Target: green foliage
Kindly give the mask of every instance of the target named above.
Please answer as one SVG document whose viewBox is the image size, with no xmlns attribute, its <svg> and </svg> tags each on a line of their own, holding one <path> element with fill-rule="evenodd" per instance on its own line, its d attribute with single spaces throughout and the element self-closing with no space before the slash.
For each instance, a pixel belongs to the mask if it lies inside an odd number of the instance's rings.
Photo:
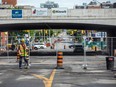
<svg viewBox="0 0 116 87">
<path fill-rule="evenodd" d="M 30 36 L 33 37 L 35 32 L 37 31 L 35 30 L 30 30 Z"/>
</svg>

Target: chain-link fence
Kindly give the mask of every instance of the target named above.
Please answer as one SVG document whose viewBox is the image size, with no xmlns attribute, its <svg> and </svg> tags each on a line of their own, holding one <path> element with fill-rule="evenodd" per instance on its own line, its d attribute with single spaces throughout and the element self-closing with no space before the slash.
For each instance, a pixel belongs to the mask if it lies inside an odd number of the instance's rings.
<svg viewBox="0 0 116 87">
<path fill-rule="evenodd" d="M 115 39 L 116 39 L 115 37 L 99 38 L 93 37 L 95 38 L 91 37 L 80 37 L 76 38 L 75 36 L 65 36 L 49 37 L 40 36 L 28 37 L 18 37 L 18 38 L 15 36 L 11 36 L 7 37 L 2 37 L 1 41 L 0 42 L 0 54 L 4 53 L 5 52 L 9 52 L 16 51 L 18 46 L 20 43 L 20 41 L 22 38 L 25 39 L 25 43 L 30 50 L 31 51 L 45 51 L 50 52 L 54 50 L 55 51 L 67 51 L 79 53 L 79 51 L 83 51 L 82 52 L 85 50 L 87 52 L 95 52 L 100 51 L 104 54 L 111 55 L 113 56 L 116 48 L 115 43 Z"/>
<path fill-rule="evenodd" d="M 116 47 L 115 43 L 116 38 L 115 37 L 99 38 L 84 37 L 80 37 L 76 38 L 75 36 L 67 36 L 62 35 L 55 37 L 53 36 L 49 38 L 49 37 L 40 36 L 30 37 L 20 37 L 16 38 L 15 36 L 3 37 L 2 38 L 0 44 L 0 60 L 1 62 L 3 57 L 6 60 L 2 60 L 4 61 L 15 62 L 17 59 L 17 49 L 20 43 L 21 43 L 20 41 L 22 38 L 25 39 L 25 43 L 27 46 L 29 50 L 29 56 L 34 58 L 36 59 L 29 58 L 33 60 L 29 60 L 32 62 L 37 62 L 44 61 L 48 62 L 45 60 L 53 61 L 53 60 L 56 61 L 56 59 L 57 57 L 52 60 L 51 57 L 48 56 L 57 56 L 57 52 L 60 51 L 64 52 L 63 53 L 64 59 L 65 57 L 64 61 L 67 61 L 67 57 L 65 56 L 72 56 L 77 58 L 77 59 L 74 59 L 78 61 L 78 57 L 78 55 L 80 59 L 81 57 L 81 62 L 86 65 L 89 61 L 91 65 L 91 60 L 97 62 L 95 61 L 99 61 L 98 63 L 98 65 L 100 61 L 103 61 L 103 66 L 105 66 L 105 57 L 108 56 L 116 56 Z M 36 57 L 32 57 L 34 56 L 36 56 Z M 55 65 L 56 62 L 54 62 Z M 94 65 L 93 63 L 92 67 Z M 38 59 L 39 57 L 39 61 Z M 77 61 L 73 61 L 75 62 Z"/>
</svg>

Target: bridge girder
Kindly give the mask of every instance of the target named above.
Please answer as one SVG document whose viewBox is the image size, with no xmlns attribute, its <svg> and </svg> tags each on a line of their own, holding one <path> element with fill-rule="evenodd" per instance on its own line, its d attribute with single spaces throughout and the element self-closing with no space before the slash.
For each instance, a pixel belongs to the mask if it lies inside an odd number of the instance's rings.
<svg viewBox="0 0 116 87">
<path fill-rule="evenodd" d="M 39 29 L 80 29 L 85 30 L 83 29 L 88 30 L 96 30 L 103 31 L 107 31 L 112 29 L 112 30 L 116 29 L 116 26 L 108 25 L 95 24 L 91 24 L 79 23 L 49 23 L 45 22 L 47 23 L 22 23 L 8 24 L 1 24 L 0 27 L 0 31 L 5 31 L 20 30 L 27 30 L 28 29 L 29 30 L 36 29 L 34 30 Z"/>
</svg>

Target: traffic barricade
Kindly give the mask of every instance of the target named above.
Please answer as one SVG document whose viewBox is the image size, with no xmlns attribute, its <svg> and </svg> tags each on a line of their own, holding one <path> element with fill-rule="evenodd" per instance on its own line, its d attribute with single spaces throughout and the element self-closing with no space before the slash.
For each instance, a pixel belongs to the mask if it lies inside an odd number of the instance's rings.
<svg viewBox="0 0 116 87">
<path fill-rule="evenodd" d="M 64 69 L 63 66 L 63 52 L 59 51 L 58 50 L 57 57 L 57 65 L 56 69 Z"/>
</svg>

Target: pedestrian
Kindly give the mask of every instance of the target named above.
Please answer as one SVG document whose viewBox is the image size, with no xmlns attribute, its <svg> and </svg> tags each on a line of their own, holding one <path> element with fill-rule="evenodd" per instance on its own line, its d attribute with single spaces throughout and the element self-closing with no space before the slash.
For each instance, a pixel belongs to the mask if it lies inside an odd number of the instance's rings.
<svg viewBox="0 0 116 87">
<path fill-rule="evenodd" d="M 22 59 L 24 59 L 25 65 L 25 67 L 26 69 L 30 67 L 29 66 L 28 59 L 29 61 L 28 55 L 28 51 L 27 53 L 28 49 L 25 43 L 25 42 L 24 38 L 23 40 L 22 38 L 20 45 L 18 47 L 18 52 L 20 57 L 19 62 L 19 69 L 22 69 Z"/>
</svg>

